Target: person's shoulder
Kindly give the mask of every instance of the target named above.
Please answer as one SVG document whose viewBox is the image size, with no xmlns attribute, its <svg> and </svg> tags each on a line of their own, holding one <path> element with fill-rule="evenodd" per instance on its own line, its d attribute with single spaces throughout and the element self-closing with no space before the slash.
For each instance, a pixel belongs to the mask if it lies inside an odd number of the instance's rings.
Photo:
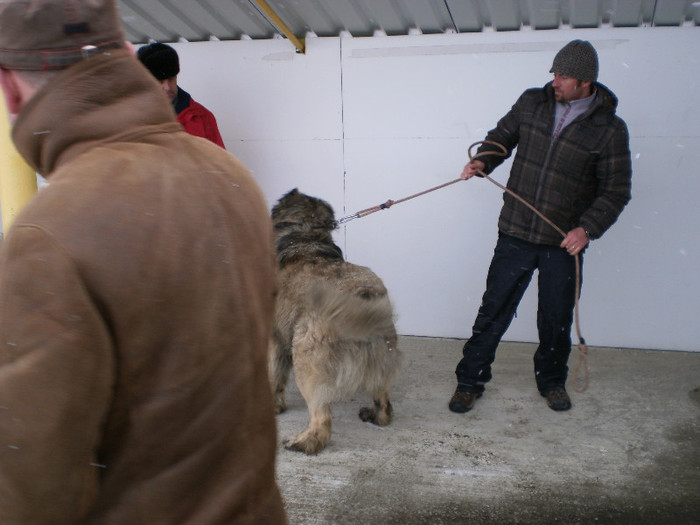
<svg viewBox="0 0 700 525">
<path fill-rule="evenodd" d="M 194 114 L 207 115 L 205 116 L 214 117 L 213 113 L 207 108 L 192 98 L 190 104 L 186 110 Z"/>
<path fill-rule="evenodd" d="M 532 106 L 548 102 L 551 97 L 548 89 L 549 83 L 543 87 L 535 87 L 529 88 L 522 92 L 517 103 Z"/>
<path fill-rule="evenodd" d="M 550 97 L 550 93 L 552 90 L 551 85 L 551 81 L 545 85 L 540 87 L 532 87 L 527 89 L 523 92 L 522 97 L 524 97 L 541 100 L 546 100 Z"/>
<path fill-rule="evenodd" d="M 617 114 L 618 102 L 618 98 L 610 88 L 600 83 L 596 82 L 596 102 L 602 114 L 608 116 L 607 121 L 619 127 L 626 129 L 626 122 Z"/>
<path fill-rule="evenodd" d="M 614 112 L 617 108 L 618 104 L 618 100 L 616 95 L 606 86 L 600 83 L 596 82 L 595 86 L 596 102 L 598 105 L 610 111 Z"/>
<path fill-rule="evenodd" d="M 547 90 L 549 87 L 551 83 L 549 83 L 544 86 L 531 87 L 531 88 L 526 89 L 523 93 L 523 95 L 529 95 L 534 96 L 532 95 L 542 96 L 546 95 Z"/>
</svg>

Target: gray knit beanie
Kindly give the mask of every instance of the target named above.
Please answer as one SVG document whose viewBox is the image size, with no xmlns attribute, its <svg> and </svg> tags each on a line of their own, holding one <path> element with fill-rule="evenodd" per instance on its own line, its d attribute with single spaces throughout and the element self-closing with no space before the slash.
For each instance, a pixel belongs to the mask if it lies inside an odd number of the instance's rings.
<svg viewBox="0 0 700 525">
<path fill-rule="evenodd" d="M 587 41 L 577 40 L 573 40 L 561 49 L 554 58 L 553 64 L 550 73 L 556 73 L 568 76 L 583 81 L 596 82 L 598 75 L 598 58 L 597 53 L 593 46 Z"/>
</svg>

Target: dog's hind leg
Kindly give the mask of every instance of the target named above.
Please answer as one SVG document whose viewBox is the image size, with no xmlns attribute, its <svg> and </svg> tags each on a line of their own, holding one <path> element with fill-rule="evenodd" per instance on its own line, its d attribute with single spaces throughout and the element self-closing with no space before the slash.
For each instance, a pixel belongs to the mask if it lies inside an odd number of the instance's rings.
<svg viewBox="0 0 700 525">
<path fill-rule="evenodd" d="M 294 373 L 299 390 L 305 401 L 309 412 L 309 420 L 307 428 L 296 436 L 286 440 L 284 444 L 287 449 L 311 454 L 315 454 L 324 448 L 330 440 L 331 434 L 331 426 L 332 404 L 337 398 L 336 378 L 328 371 L 331 354 L 331 348 L 323 336 L 325 327 L 311 320 L 307 319 L 299 322 L 295 330 L 292 346 Z"/>
<path fill-rule="evenodd" d="M 360 409 L 359 416 L 362 421 L 369 422 L 381 426 L 386 426 L 391 422 L 393 411 L 393 409 L 389 399 L 389 390 L 383 389 L 373 394 L 373 407 L 364 407 Z"/>
<path fill-rule="evenodd" d="M 284 442 L 285 448 L 310 454 L 315 454 L 324 448 L 330 440 L 331 434 L 331 403 L 327 393 L 327 387 L 319 382 L 319 376 L 314 370 L 313 366 L 296 365 L 295 370 L 295 375 L 299 389 L 306 402 L 309 412 L 309 422 L 307 427 L 302 433 Z"/>
<path fill-rule="evenodd" d="M 274 337 L 270 339 L 269 350 L 269 373 L 274 402 L 274 409 L 276 414 L 283 413 L 286 409 L 286 390 L 290 373 L 292 366 L 292 359 L 291 350 L 285 349 L 283 344 Z"/>
</svg>

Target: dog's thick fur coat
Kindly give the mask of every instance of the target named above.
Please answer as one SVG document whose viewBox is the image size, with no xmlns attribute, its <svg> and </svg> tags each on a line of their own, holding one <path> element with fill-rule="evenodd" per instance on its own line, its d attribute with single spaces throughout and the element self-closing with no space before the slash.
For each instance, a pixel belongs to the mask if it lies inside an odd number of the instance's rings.
<svg viewBox="0 0 700 525">
<path fill-rule="evenodd" d="M 328 444 L 331 434 L 331 407 L 334 402 L 363 388 L 372 396 L 374 406 L 361 408 L 359 415 L 362 420 L 385 426 L 391 421 L 392 411 L 389 394 L 400 369 L 401 354 L 398 349 L 393 310 L 385 287 L 380 278 L 369 269 L 346 262 L 339 247 L 334 244 L 331 233 L 337 226 L 332 207 L 323 200 L 305 195 L 294 189 L 282 197 L 272 209 L 272 214 L 279 264 L 280 285 L 270 352 L 270 370 L 277 414 L 286 409 L 285 392 L 292 364 L 300 391 L 306 402 L 310 417 L 308 427 L 298 435 L 285 441 L 286 448 L 312 454 L 319 452 Z"/>
</svg>

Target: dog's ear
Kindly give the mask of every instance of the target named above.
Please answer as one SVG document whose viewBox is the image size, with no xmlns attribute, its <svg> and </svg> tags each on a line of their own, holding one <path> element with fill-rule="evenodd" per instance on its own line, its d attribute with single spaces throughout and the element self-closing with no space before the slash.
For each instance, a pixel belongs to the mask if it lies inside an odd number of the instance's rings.
<svg viewBox="0 0 700 525">
<path fill-rule="evenodd" d="M 271 211 L 272 218 L 275 219 L 280 211 L 281 207 L 282 207 L 286 204 L 288 200 L 293 198 L 299 195 L 298 189 L 294 188 L 282 196 L 273 207 Z"/>
<path fill-rule="evenodd" d="M 279 200 L 280 202 L 288 198 L 296 196 L 299 194 L 298 188 L 294 188 L 282 196 Z"/>
</svg>

